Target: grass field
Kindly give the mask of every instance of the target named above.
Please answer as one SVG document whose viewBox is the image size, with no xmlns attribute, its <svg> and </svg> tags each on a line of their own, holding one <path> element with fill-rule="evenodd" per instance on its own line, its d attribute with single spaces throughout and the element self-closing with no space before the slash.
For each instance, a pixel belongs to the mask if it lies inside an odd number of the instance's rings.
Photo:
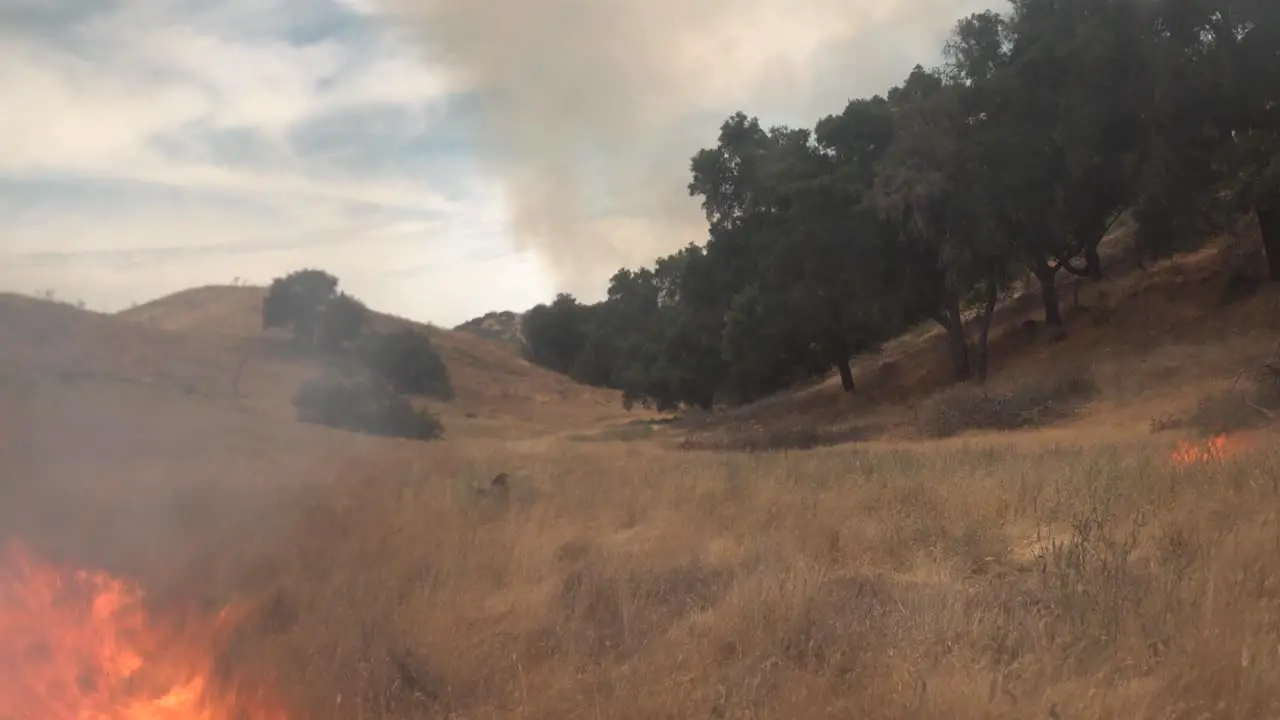
<svg viewBox="0 0 1280 720">
<path fill-rule="evenodd" d="M 1061 717 L 1272 717 L 1280 708 L 1279 460 L 1274 452 L 1246 453 L 1226 462 L 1177 468 L 1151 445 L 1062 446 L 1031 450 L 962 444 L 929 449 L 825 450 L 796 455 L 676 457 L 648 452 L 560 447 L 490 459 L 438 458 L 435 473 L 386 461 L 363 463 L 358 484 L 347 484 L 340 504 L 314 502 L 282 546 L 238 548 L 237 569 L 265 563 L 276 577 L 264 587 L 244 586 L 234 571 L 216 581 L 230 593 L 270 592 L 287 618 L 269 632 L 245 636 L 235 662 L 277 675 L 314 717 L 347 717 L 338 697 L 380 717 L 940 717 Z M 465 481 L 511 465 L 539 483 L 537 495 L 518 484 L 508 507 L 492 507 L 466 490 Z"/>
<path fill-rule="evenodd" d="M 995 396 L 1029 399 L 1022 430 L 930 431 L 941 407 L 961 419 L 980 402 L 936 381 L 937 340 L 924 330 L 859 365 L 869 397 L 843 398 L 828 382 L 714 418 L 650 425 L 655 416 L 624 413 L 611 393 L 572 385 L 479 338 L 432 330 L 459 390 L 455 403 L 437 405 L 448 434 L 435 444 L 373 439 L 293 423 L 287 398 L 318 367 L 271 344 L 254 323 L 260 290 L 225 287 L 192 291 L 111 318 L 23 298 L 0 298 L 0 530 L 46 557 L 139 580 L 159 615 L 244 603 L 251 609 L 210 652 L 223 687 L 248 678 L 267 685 L 296 718 L 1263 718 L 1280 716 L 1280 445 L 1262 413 L 1220 400 L 1246 386 L 1237 377 L 1273 352 L 1280 297 L 1270 288 L 1243 302 L 1221 303 L 1220 255 L 1200 255 L 1085 291 L 1090 317 L 1073 321 L 1066 341 L 1018 341 L 1019 312 L 1002 317 Z M 779 450 L 798 430 L 855 432 L 812 450 Z M 1039 389 L 1067 372 L 1088 374 L 1092 392 L 1061 398 Z M 1178 443 L 1226 432 L 1215 452 L 1178 455 Z M 489 487 L 497 473 L 510 474 L 509 490 Z"/>
</svg>

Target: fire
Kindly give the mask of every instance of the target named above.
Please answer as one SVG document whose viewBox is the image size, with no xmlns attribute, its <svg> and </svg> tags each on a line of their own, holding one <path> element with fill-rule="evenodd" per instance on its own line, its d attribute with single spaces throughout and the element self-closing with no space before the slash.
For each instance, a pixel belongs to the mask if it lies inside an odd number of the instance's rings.
<svg viewBox="0 0 1280 720">
<path fill-rule="evenodd" d="M 214 640 L 221 623 L 215 622 L 200 630 L 165 631 L 148 616 L 141 591 L 134 585 L 101 572 L 67 570 L 37 561 L 19 544 L 12 544 L 0 558 L 0 717 L 4 720 L 285 720 L 284 714 L 254 698 L 252 705 L 244 698 L 216 697 L 210 682 Z"/>
<path fill-rule="evenodd" d="M 1233 444 L 1229 444 L 1227 435 L 1222 434 L 1199 443 L 1181 441 L 1171 455 L 1171 460 L 1177 465 L 1182 466 L 1221 460 L 1233 453 L 1235 449 Z"/>
</svg>

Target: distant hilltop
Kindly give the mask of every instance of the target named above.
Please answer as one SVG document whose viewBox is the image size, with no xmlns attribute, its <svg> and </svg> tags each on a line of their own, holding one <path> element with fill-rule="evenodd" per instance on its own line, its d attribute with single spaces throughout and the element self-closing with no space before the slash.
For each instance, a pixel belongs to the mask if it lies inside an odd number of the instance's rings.
<svg viewBox="0 0 1280 720">
<path fill-rule="evenodd" d="M 523 345 L 523 327 L 524 313 L 518 313 L 511 311 L 489 312 L 482 316 L 472 319 L 453 328 L 454 331 L 469 333 L 486 339 L 498 341 L 520 349 Z"/>
</svg>

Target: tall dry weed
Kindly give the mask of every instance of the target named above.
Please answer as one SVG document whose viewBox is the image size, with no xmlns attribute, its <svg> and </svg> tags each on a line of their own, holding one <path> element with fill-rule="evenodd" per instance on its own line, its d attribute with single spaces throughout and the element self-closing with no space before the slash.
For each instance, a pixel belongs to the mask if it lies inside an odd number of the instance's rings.
<svg viewBox="0 0 1280 720">
<path fill-rule="evenodd" d="M 272 591 L 289 610 L 241 638 L 233 658 L 275 672 L 312 717 L 344 717 L 355 702 L 369 718 L 434 716 L 540 718 L 761 717 L 977 718 L 1102 717 L 1126 713 L 1165 717 L 1269 717 L 1280 710 L 1280 504 L 1278 455 L 1257 453 L 1199 466 L 1173 468 L 1161 447 L 1143 445 L 1037 451 L 979 446 L 873 450 L 842 448 L 774 455 L 667 453 L 628 444 L 566 443 L 536 454 L 487 459 L 475 474 L 518 463 L 539 497 L 494 515 L 470 512 L 470 496 L 428 469 L 411 481 L 393 479 L 395 467 L 366 470 L 389 478 L 350 478 L 296 521 L 295 538 L 272 552 Z"/>
</svg>

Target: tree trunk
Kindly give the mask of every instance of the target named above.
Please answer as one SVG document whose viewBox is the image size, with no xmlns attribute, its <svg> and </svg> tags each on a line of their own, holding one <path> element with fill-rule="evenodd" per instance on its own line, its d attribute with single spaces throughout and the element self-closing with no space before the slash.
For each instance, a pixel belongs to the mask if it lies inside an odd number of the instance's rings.
<svg viewBox="0 0 1280 720">
<path fill-rule="evenodd" d="M 961 324 L 953 321 L 949 323 L 947 328 L 948 338 L 956 381 L 963 382 L 971 378 L 971 371 L 968 344 Z"/>
<path fill-rule="evenodd" d="M 1269 279 L 1273 281 L 1280 281 L 1280 202 L 1272 201 L 1266 205 L 1256 205 L 1255 210 L 1259 223 L 1263 247 L 1268 267 Z"/>
<path fill-rule="evenodd" d="M 839 372 L 842 386 L 844 392 L 852 394 L 856 392 L 856 388 L 853 374 L 849 360 L 844 358 L 834 362 Z"/>
<path fill-rule="evenodd" d="M 978 352 L 976 372 L 977 380 L 981 383 L 985 383 L 988 377 L 989 361 L 989 335 L 994 313 L 998 298 L 998 290 L 993 284 L 988 290 L 986 300 L 980 320 L 980 328 L 978 342 Z"/>
<path fill-rule="evenodd" d="M 1056 270 L 1045 263 L 1033 269 L 1041 288 L 1042 300 L 1045 312 L 1045 325 L 1055 327 L 1060 327 L 1064 324 L 1060 308 L 1060 303 L 1056 283 Z"/>
<path fill-rule="evenodd" d="M 936 318 L 946 331 L 948 340 L 948 345 L 952 361 L 956 382 L 965 382 L 972 377 L 967 338 L 964 331 L 963 317 L 960 311 L 958 298 L 952 297 L 947 300 L 947 307 L 943 314 Z"/>
<path fill-rule="evenodd" d="M 1087 277 L 1092 281 L 1097 282 L 1104 279 L 1103 268 L 1098 246 L 1097 244 L 1092 243 L 1086 246 L 1084 254 L 1086 266 L 1085 266 Z"/>
</svg>

